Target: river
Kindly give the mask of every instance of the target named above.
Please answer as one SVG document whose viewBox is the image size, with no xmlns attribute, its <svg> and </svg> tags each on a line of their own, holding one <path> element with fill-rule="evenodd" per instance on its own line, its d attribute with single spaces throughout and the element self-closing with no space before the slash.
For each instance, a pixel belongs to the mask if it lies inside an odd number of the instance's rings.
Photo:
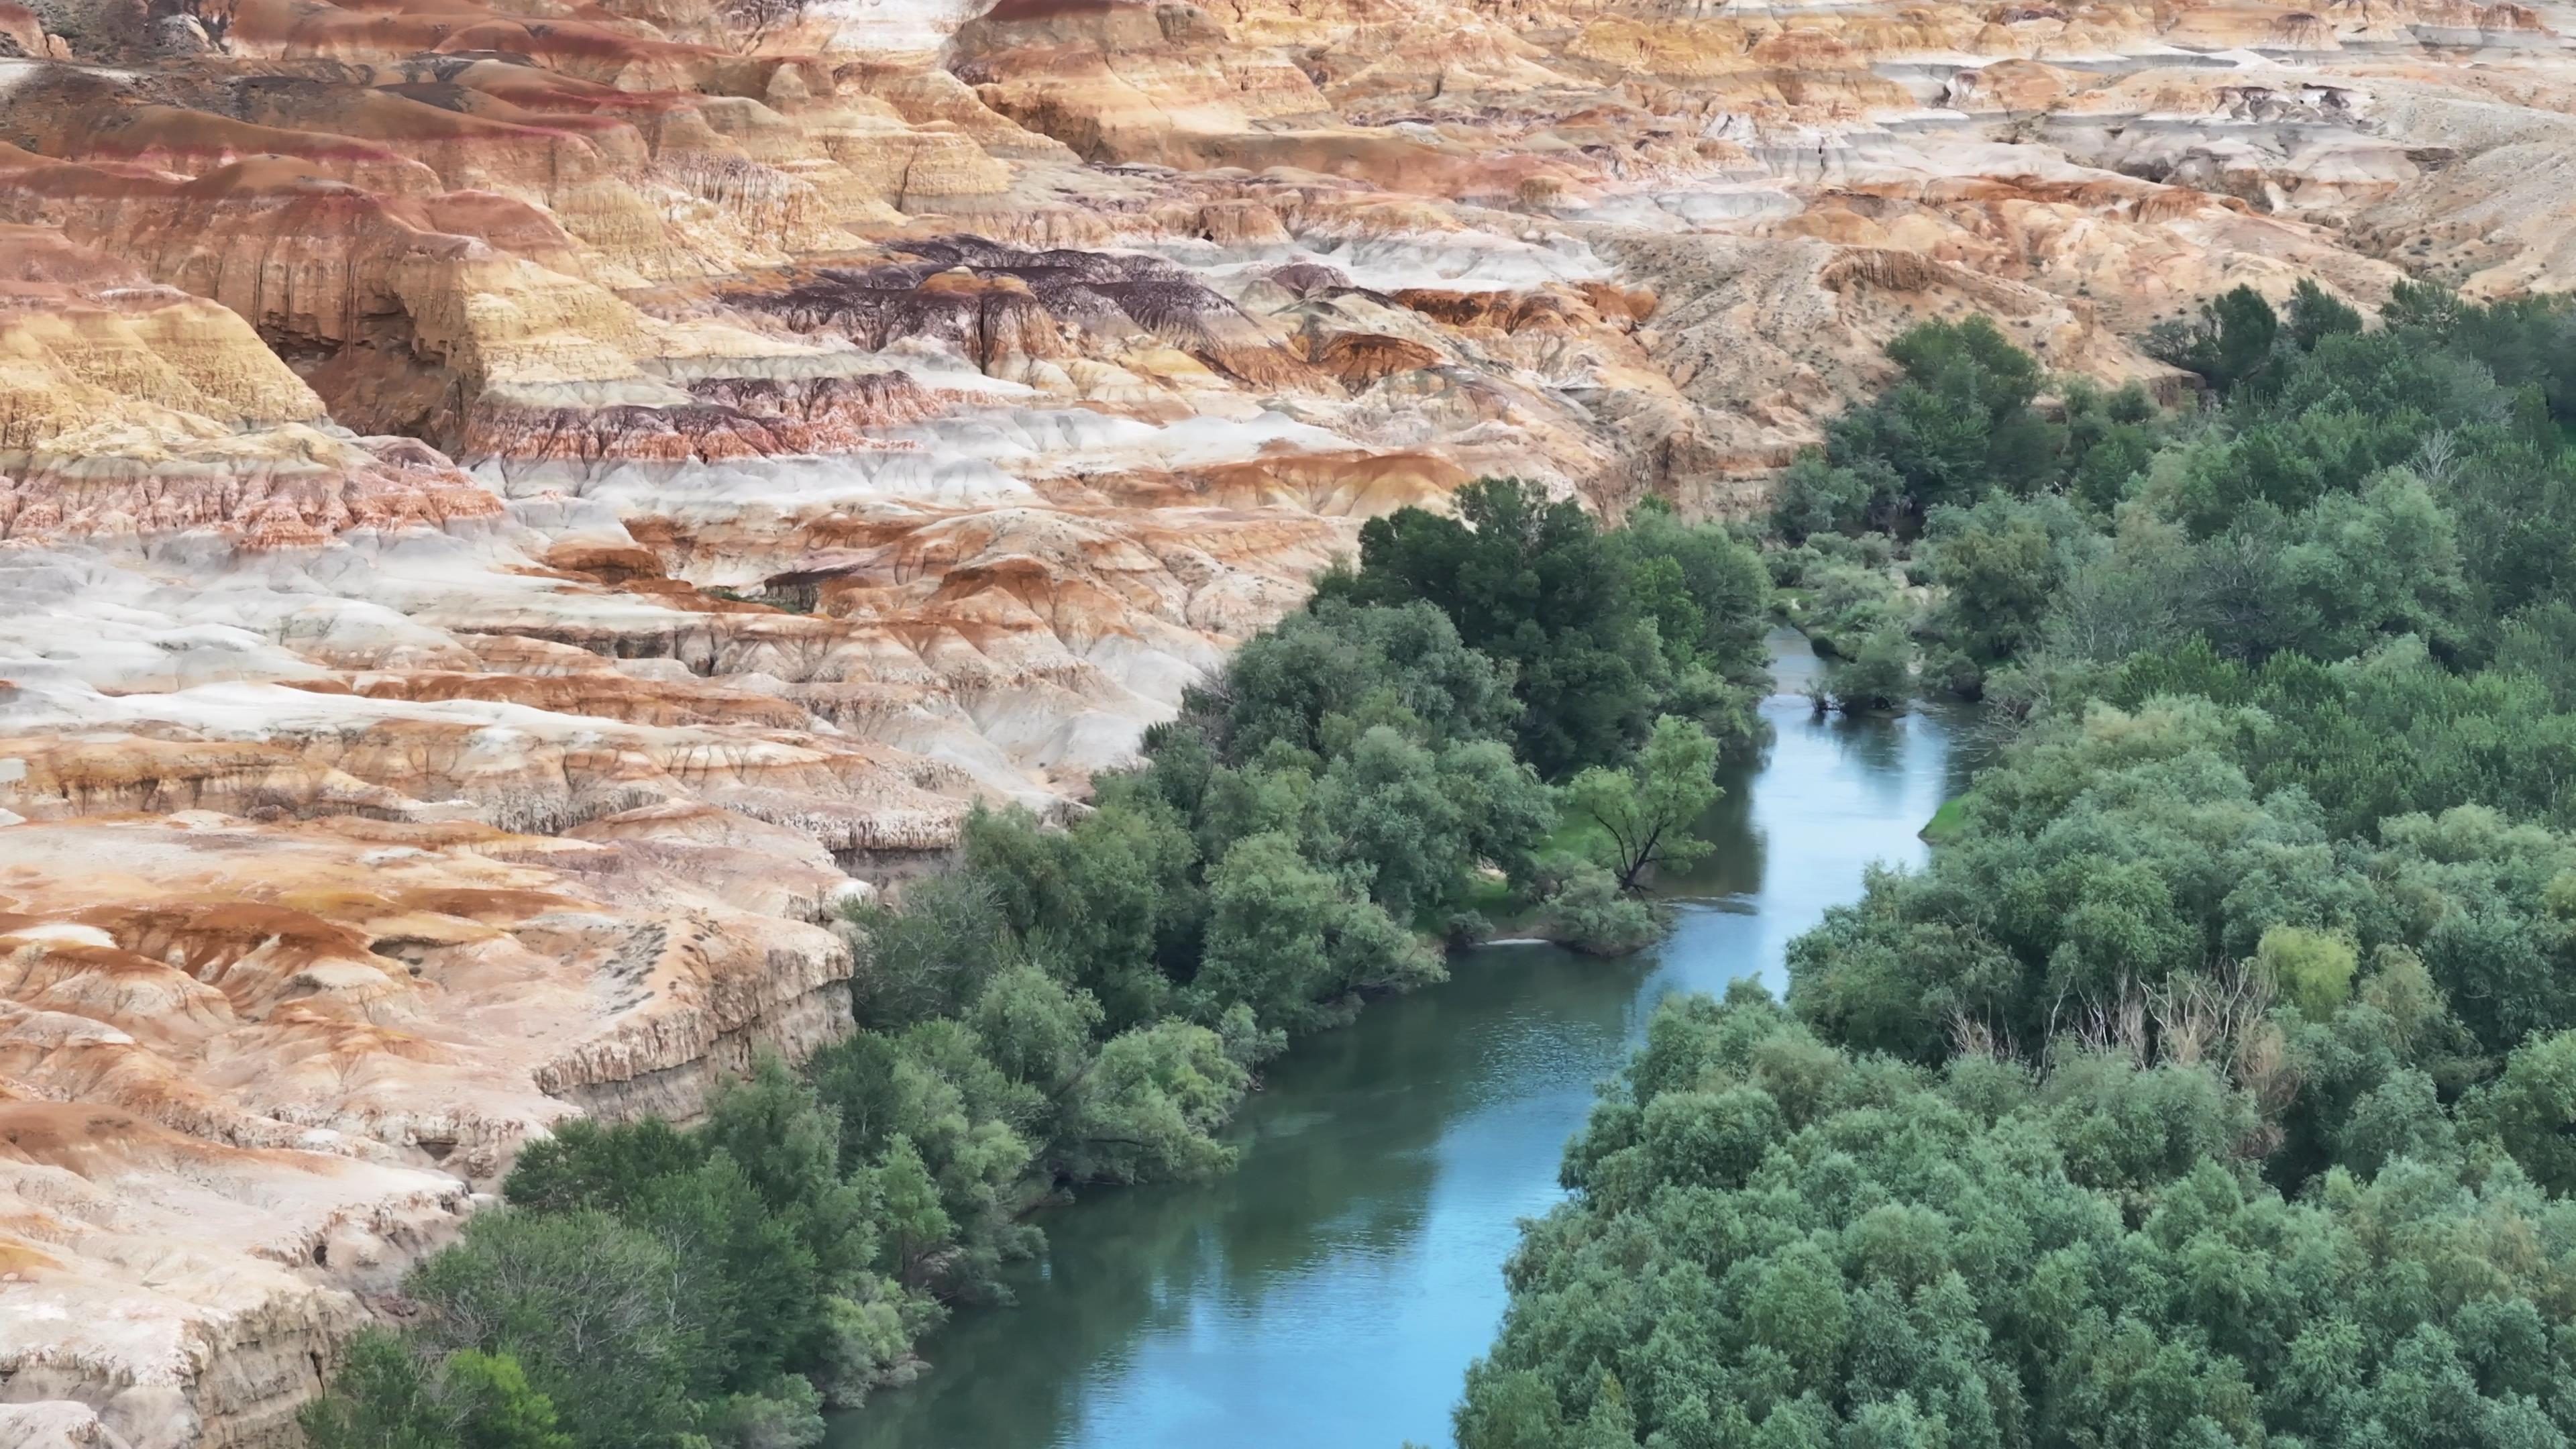
<svg viewBox="0 0 2576 1449">
<path fill-rule="evenodd" d="M 1708 832 L 1719 848 L 1688 877 L 1667 882 L 1676 928 L 1661 946 L 1627 961 L 1602 962 L 1543 946 L 1490 946 L 1453 959 L 1450 983 L 1370 1006 L 1355 1025 L 1306 1040 L 1271 1067 L 1232 1131 L 1243 1152 L 1237 1171 L 1209 1184 L 1095 1191 L 1041 1218 L 1049 1248 L 1013 1273 L 1017 1306 L 965 1311 L 923 1346 L 934 1371 L 835 1420 L 825 1449 L 1391 1449 L 1407 1442 L 1445 1446 L 1464 1367 L 1489 1346 L 1507 1299 L 1499 1267 L 1517 1243 L 1517 1222 L 1555 1204 L 1560 1151 L 1665 995 L 1718 990 L 1749 974 L 1782 991 L 1784 947 L 1833 905 L 1855 899 L 1871 862 L 1921 862 L 1920 827 L 1963 784 L 1972 759 L 1964 709 L 1936 706 L 1894 719 L 1817 720 L 1800 693 L 1819 666 L 1799 636 L 1777 638 L 1780 693 L 1764 706 L 1778 734 L 1761 760 L 1730 768 Z"/>
</svg>

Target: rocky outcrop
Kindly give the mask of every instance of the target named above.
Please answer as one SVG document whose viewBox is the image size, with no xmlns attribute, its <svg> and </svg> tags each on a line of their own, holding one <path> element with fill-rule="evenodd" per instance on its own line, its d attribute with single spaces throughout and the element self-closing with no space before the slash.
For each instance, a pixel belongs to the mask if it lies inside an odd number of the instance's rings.
<svg viewBox="0 0 2576 1449">
<path fill-rule="evenodd" d="M 0 10 L 0 1446 L 279 1444 L 369 1299 L 448 1232 L 526 1139 L 573 1112 L 687 1116 L 764 1045 L 796 1056 L 848 1027 L 838 905 L 935 860 L 977 803 L 1062 813 L 1235 641 L 1292 608 L 1368 517 L 1513 473 L 1613 514 L 1651 493 L 1698 513 L 1744 513 L 1833 411 L 1884 378 L 1883 343 L 1920 319 L 1981 310 L 2058 371 L 2183 390 L 2133 339 L 2240 282 L 2278 296 L 2310 275 L 2367 309 L 2408 273 L 2491 294 L 2567 288 L 2576 115 L 2556 9 L 2432 0 L 2309 8 L 2267 3 L 1849 4 L 1751 11 L 1690 1 L 782 0 L 32 3 Z"/>
</svg>

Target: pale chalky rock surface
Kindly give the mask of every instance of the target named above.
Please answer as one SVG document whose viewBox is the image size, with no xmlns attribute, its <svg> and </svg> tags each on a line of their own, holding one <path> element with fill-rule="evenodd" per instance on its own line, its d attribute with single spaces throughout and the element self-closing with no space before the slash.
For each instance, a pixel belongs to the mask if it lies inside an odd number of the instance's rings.
<svg viewBox="0 0 2576 1449">
<path fill-rule="evenodd" d="M 2279 297 L 2308 275 L 2368 309 L 2410 274 L 2497 296 L 2576 285 L 2576 87 L 2566 7 L 2426 0 L 1734 5 L 1696 0 L 1159 0 L 603 0 L 599 3 L 37 0 L 0 6 L 0 1402 L 0 1446 L 279 1445 L 370 1301 L 448 1234 L 528 1137 L 573 1112 L 690 1114 L 764 1043 L 796 1056 L 848 1028 L 839 905 L 937 857 L 977 801 L 1060 813 L 1236 641 L 1292 608 L 1367 517 L 1515 473 L 1613 514 L 1648 495 L 1740 515 L 1824 419 L 1886 376 L 1882 344 L 1919 319 L 1985 311 L 2056 370 L 2185 391 L 2134 339 L 2240 282 Z"/>
</svg>

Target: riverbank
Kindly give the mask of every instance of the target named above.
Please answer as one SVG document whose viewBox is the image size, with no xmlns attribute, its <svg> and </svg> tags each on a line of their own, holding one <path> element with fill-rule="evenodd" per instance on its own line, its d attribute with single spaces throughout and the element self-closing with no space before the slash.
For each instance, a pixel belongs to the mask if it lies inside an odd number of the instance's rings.
<svg viewBox="0 0 2576 1449">
<path fill-rule="evenodd" d="M 1816 718 L 1803 694 L 1818 665 L 1795 634 L 1777 637 L 1779 690 L 1763 707 L 1776 735 L 1761 757 L 1726 767 L 1727 792 L 1707 821 L 1718 851 L 1664 888 L 1676 919 L 1664 943 L 1628 960 L 1587 959 L 1548 945 L 1488 945 L 1454 957 L 1448 984 L 1373 1004 L 1353 1026 L 1307 1038 L 1272 1067 L 1227 1136 L 1243 1151 L 1236 1171 L 1209 1183 L 1089 1192 L 1041 1218 L 1050 1246 L 1011 1274 L 1016 1306 L 965 1312 L 922 1346 L 935 1370 L 834 1420 L 831 1449 L 1176 1449 L 1219 1443 L 1265 1446 L 1444 1444 L 1463 1366 L 1489 1343 L 1505 1300 L 1499 1267 L 1516 1242 L 1518 1220 L 1556 1202 L 1558 1152 L 1590 1108 L 1593 1083 L 1618 1068 L 1656 1004 L 1673 991 L 1715 990 L 1748 973 L 1779 990 L 1785 944 L 1833 905 L 1855 898 L 1871 862 L 1919 863 L 1927 852 L 1916 832 L 1966 775 L 1962 708 L 1936 705 L 1896 718 Z"/>
</svg>

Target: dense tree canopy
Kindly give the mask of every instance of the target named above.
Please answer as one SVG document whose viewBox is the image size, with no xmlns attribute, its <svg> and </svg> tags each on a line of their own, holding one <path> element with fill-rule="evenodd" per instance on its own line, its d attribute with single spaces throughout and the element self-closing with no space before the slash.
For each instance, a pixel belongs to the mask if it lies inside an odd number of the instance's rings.
<svg viewBox="0 0 2576 1449">
<path fill-rule="evenodd" d="M 1451 620 L 1462 644 L 1510 667 L 1519 710 L 1513 729 L 1515 753 L 1553 780 L 1590 765 L 1615 764 L 1644 739 L 1659 712 L 1693 714 L 1732 743 L 1750 740 L 1757 683 L 1766 665 L 1759 642 L 1769 582 L 1756 554 L 1718 527 L 1686 527 L 1659 505 L 1645 505 L 1628 528 L 1605 532 L 1573 499 L 1550 500 L 1540 487 L 1517 480 L 1486 478 L 1459 491 L 1455 517 L 1410 507 L 1363 525 L 1360 569 L 1324 579 L 1320 599 L 1383 605 L 1427 604 Z"/>
<path fill-rule="evenodd" d="M 1775 491 L 1774 527 L 1792 543 L 1811 535 L 1866 528 L 1912 530 L 1936 507 L 1974 504 L 1991 491 L 2017 497 L 2069 487 L 2081 494 L 2115 496 L 2149 446 L 2152 403 L 2135 387 L 2107 395 L 2084 385 L 2068 388 L 2055 414 L 2036 406 L 2045 380 L 2038 365 L 1983 315 L 1956 322 L 1936 321 L 1917 326 L 1889 345 L 1888 355 L 1901 371 L 1896 387 L 1829 424 L 1827 444 L 1796 459 Z"/>
<path fill-rule="evenodd" d="M 1921 653 L 1919 686 L 1985 693 L 2010 746 L 1955 807 L 1927 869 L 1873 873 L 1862 897 L 1792 944 L 1785 1004 L 1752 990 L 1672 1005 L 1565 1158 L 1570 1201 L 1531 1227 L 1509 1271 L 1514 1303 L 1457 1416 L 1463 1449 L 1836 1445 L 2188 1446 L 2565 1445 L 2576 1433 L 2576 1203 L 2576 793 L 2575 522 L 2576 321 L 2547 301 L 2481 305 L 2408 284 L 2376 321 L 2309 283 L 2280 311 L 2243 288 L 2147 340 L 2211 390 L 2197 416 L 2172 419 L 2014 364 L 1991 328 L 1933 323 L 1890 349 L 1904 376 L 1784 481 L 1770 570 L 1848 678 L 1872 648 Z"/>
<path fill-rule="evenodd" d="M 2070 1053 L 2041 1075 L 1980 1055 L 1931 1070 L 1832 1049 L 1757 992 L 1667 1008 L 1627 1077 L 1568 1150 L 1564 1175 L 1576 1201 L 1533 1228 L 1509 1270 L 1514 1302 L 1492 1355 L 1473 1370 L 1457 1427 L 1468 1449 L 1539 1449 L 1543 1446 L 2006 1445 L 2539 1445 L 2564 1443 L 2576 1424 L 2566 1286 L 2576 1268 L 2576 1205 L 2548 1195 L 2511 1159 L 2484 1161 L 2473 1174 L 2417 1136 L 2364 1172 L 2337 1166 L 2293 1199 L 2242 1169 L 2237 1152 L 2263 1120 L 2256 1102 L 2206 1065 L 2139 1066 L 2125 1055 Z"/>
</svg>

